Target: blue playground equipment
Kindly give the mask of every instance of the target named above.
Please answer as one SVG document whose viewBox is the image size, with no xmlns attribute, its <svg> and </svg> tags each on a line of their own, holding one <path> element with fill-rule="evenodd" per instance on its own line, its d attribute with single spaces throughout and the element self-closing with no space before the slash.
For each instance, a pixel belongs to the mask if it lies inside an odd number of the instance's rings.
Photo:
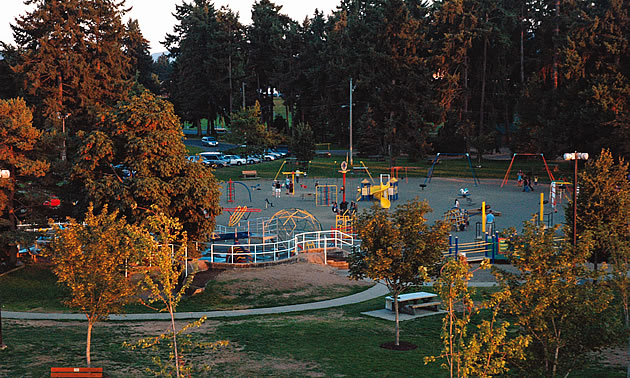
<svg viewBox="0 0 630 378">
<path fill-rule="evenodd" d="M 434 168 L 441 156 L 465 156 L 467 160 L 472 174 L 474 186 L 478 186 L 480 180 L 476 177 L 474 169 L 471 162 L 470 155 L 467 153 L 438 153 L 433 161 L 423 185 L 426 186 L 431 180 L 433 173 Z"/>
</svg>

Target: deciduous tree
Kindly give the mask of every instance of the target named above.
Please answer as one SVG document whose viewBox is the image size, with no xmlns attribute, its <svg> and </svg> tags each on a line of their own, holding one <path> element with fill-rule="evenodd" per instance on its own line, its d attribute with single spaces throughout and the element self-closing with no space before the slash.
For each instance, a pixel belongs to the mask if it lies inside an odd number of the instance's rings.
<svg viewBox="0 0 630 378">
<path fill-rule="evenodd" d="M 0 163 L 3 170 L 9 171 L 9 177 L 0 178 L 0 216 L 2 223 L 0 227 L 2 231 L 0 261 L 10 267 L 16 266 L 17 258 L 17 248 L 15 244 L 15 231 L 18 220 L 14 210 L 14 202 L 19 182 L 32 177 L 41 177 L 45 175 L 49 167 L 47 162 L 37 159 L 33 152 L 43 133 L 32 125 L 32 114 L 23 99 L 0 100 Z"/>
<path fill-rule="evenodd" d="M 441 336 L 444 348 L 439 356 L 424 357 L 425 364 L 441 359 L 445 361 L 442 366 L 448 369 L 451 377 L 488 377 L 506 373 L 508 369 L 508 360 L 522 360 L 524 356 L 524 350 L 530 342 L 529 336 L 518 336 L 511 339 L 507 337 L 510 323 L 498 319 L 499 309 L 509 292 L 500 292 L 493 294 L 491 299 L 479 306 L 475 305 L 471 296 L 472 292 L 468 285 L 471 278 L 476 270 L 488 268 L 487 260 L 482 262 L 479 268 L 473 270 L 464 257 L 459 256 L 458 258 L 448 261 L 441 270 L 439 278 L 434 286 L 442 301 L 447 312 L 443 320 Z M 471 334 L 470 325 L 473 316 L 478 316 L 483 309 L 491 312 L 490 320 L 485 319 L 477 326 L 477 330 Z"/>
<path fill-rule="evenodd" d="M 121 310 L 123 304 L 127 303 L 135 292 L 135 288 L 125 276 L 125 267 L 128 261 L 135 257 L 150 236 L 127 224 L 124 217 L 120 217 L 118 211 L 109 212 L 106 205 L 98 216 L 90 205 L 82 223 L 70 218 L 63 228 L 54 224 L 55 234 L 46 251 L 46 255 L 50 258 L 53 265 L 53 271 L 61 283 L 69 288 L 71 297 L 67 302 L 68 305 L 79 310 L 86 316 L 88 323 L 86 349 L 87 366 L 91 366 L 91 337 L 94 324 Z"/>
<path fill-rule="evenodd" d="M 526 222 L 522 235 L 513 235 L 510 240 L 511 250 L 508 254 L 518 273 L 510 273 L 503 270 L 495 270 L 494 273 L 503 290 L 510 293 L 502 307 L 502 313 L 514 319 L 514 325 L 519 327 L 521 335 L 531 336 L 531 342 L 528 347 L 526 360 L 517 365 L 529 374 L 554 376 L 566 374 L 574 368 L 584 362 L 587 353 L 609 343 L 614 332 L 615 317 L 609 313 L 612 296 L 609 288 L 601 283 L 596 273 L 589 270 L 586 264 L 590 250 L 581 246 L 573 248 L 566 238 L 558 240 L 557 227 L 545 230 L 542 225 L 536 225 L 532 222 Z"/>
<path fill-rule="evenodd" d="M 399 346 L 399 315 L 398 296 L 411 286 L 421 284 L 427 280 L 429 275 L 441 261 L 443 256 L 442 252 L 447 248 L 447 237 L 448 228 L 443 222 L 438 222 L 430 227 L 426 223 L 425 215 L 431 210 L 427 202 L 422 202 L 415 200 L 399 206 L 391 216 L 387 210 L 374 207 L 371 211 L 361 214 L 358 221 L 358 234 L 362 242 L 360 251 L 351 255 L 350 262 L 350 277 L 354 279 L 368 278 L 382 281 L 388 288 L 394 299 L 394 309 L 396 318 L 395 335 L 395 344 Z"/>
<path fill-rule="evenodd" d="M 205 239 L 214 229 L 214 220 L 221 210 L 219 204 L 219 186 L 210 168 L 203 164 L 192 163 L 185 159 L 185 150 L 179 118 L 173 113 L 173 107 L 169 102 L 157 98 L 147 91 L 127 102 L 120 102 L 115 110 L 104 115 L 98 130 L 86 136 L 72 175 L 84 188 L 84 195 L 98 207 L 107 204 L 122 211 L 133 224 L 144 218 L 143 209 L 156 204 L 170 215 L 179 218 L 185 230 L 196 240 Z"/>
</svg>

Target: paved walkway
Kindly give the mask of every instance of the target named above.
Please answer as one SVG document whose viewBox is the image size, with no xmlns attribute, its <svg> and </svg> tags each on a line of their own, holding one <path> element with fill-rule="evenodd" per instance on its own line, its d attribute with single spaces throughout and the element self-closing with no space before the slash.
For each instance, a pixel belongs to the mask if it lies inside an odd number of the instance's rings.
<svg viewBox="0 0 630 378">
<path fill-rule="evenodd" d="M 359 303 L 388 294 L 390 293 L 384 284 L 379 283 L 362 292 L 348 296 L 329 300 L 302 304 L 264 308 L 260 308 L 237 310 L 215 311 L 199 312 L 179 312 L 174 315 L 177 320 L 194 319 L 198 319 L 204 316 L 213 318 L 247 316 L 277 314 L 324 309 Z M 81 314 L 24 312 L 2 311 L 2 317 L 6 319 L 41 320 L 73 320 L 86 321 L 85 315 Z M 109 320 L 116 321 L 170 320 L 169 313 L 146 313 L 144 314 L 115 314 L 109 316 Z M 478 287 L 490 287 L 497 284 L 493 282 L 470 282 L 468 285 Z M 431 286 L 430 282 L 427 286 Z"/>
</svg>

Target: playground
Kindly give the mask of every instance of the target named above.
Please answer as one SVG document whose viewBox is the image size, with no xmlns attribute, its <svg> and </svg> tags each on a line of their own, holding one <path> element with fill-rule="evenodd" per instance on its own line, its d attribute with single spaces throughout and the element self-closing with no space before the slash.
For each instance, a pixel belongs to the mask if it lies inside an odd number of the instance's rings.
<svg viewBox="0 0 630 378">
<path fill-rule="evenodd" d="M 398 199 L 390 201 L 392 209 L 399 204 L 414 199 L 427 200 L 433 211 L 427 217 L 428 223 L 445 218 L 445 213 L 453 208 L 457 198 L 460 210 L 469 212 L 468 227 L 460 231 L 453 230 L 453 236 L 457 236 L 461 242 L 473 242 L 477 235 L 476 224 L 482 222 L 481 208 L 484 202 L 487 210 L 492 210 L 496 216 L 494 226 L 496 230 L 513 227 L 520 231 L 524 221 L 531 220 L 534 215 L 539 218 L 540 208 L 540 193 L 544 193 L 543 221 L 548 224 L 562 224 L 564 220 L 564 205 L 570 197 L 565 194 L 563 203 L 556 202 L 555 211 L 550 200 L 550 187 L 548 183 L 533 185 L 534 191 L 523 192 L 523 187 L 518 185 L 515 172 L 511 172 L 513 177 L 502 185 L 503 179 L 477 179 L 478 185 L 472 178 L 451 178 L 433 177 L 427 184 L 424 177 L 399 178 L 398 183 Z M 235 188 L 234 198 L 235 202 L 228 204 L 226 195 L 221 197 L 221 205 L 227 208 L 237 205 L 260 209 L 255 217 L 271 217 L 277 212 L 283 209 L 302 209 L 313 215 L 321 224 L 323 230 L 330 230 L 336 226 L 337 214 L 332 211 L 332 202 L 342 203 L 342 193 L 343 179 L 340 173 L 337 178 L 302 178 L 295 188 L 295 193 L 289 196 L 284 189 L 279 198 L 274 198 L 271 179 L 248 180 L 249 192 L 239 186 Z M 360 190 L 362 181 L 371 181 L 367 174 L 355 174 L 346 176 L 346 203 L 355 202 L 359 212 L 374 205 L 381 206 L 380 200 L 360 200 L 361 195 Z M 217 225 L 229 224 L 230 214 L 225 212 L 217 218 Z M 374 186 L 381 186 L 381 177 L 374 177 Z M 467 188 L 466 195 L 461 194 Z M 388 182 L 386 176 L 382 181 Z M 315 189 L 317 183 L 319 191 Z"/>
</svg>

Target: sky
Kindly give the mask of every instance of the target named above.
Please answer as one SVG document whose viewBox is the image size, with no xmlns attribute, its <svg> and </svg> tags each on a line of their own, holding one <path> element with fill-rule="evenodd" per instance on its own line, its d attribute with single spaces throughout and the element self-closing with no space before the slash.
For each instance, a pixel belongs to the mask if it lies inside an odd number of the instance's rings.
<svg viewBox="0 0 630 378">
<path fill-rule="evenodd" d="M 133 8 L 125 17 L 125 22 L 130 17 L 138 19 L 144 36 L 150 43 L 150 52 L 155 53 L 165 51 L 165 49 L 159 42 L 164 40 L 166 33 L 172 32 L 175 20 L 171 14 L 175 11 L 175 4 L 181 4 L 183 0 L 126 0 L 126 5 Z M 283 6 L 280 12 L 299 22 L 303 21 L 306 16 L 312 16 L 316 8 L 328 15 L 333 11 L 341 0 L 273 0 L 274 4 Z M 0 41 L 14 43 L 10 25 L 16 17 L 25 13 L 29 8 L 23 4 L 23 0 L 0 0 L 2 7 L 0 14 Z M 234 11 L 239 13 L 241 22 L 248 25 L 251 21 L 251 7 L 255 0 L 215 0 L 214 4 L 217 9 L 224 5 L 228 5 Z"/>
</svg>

